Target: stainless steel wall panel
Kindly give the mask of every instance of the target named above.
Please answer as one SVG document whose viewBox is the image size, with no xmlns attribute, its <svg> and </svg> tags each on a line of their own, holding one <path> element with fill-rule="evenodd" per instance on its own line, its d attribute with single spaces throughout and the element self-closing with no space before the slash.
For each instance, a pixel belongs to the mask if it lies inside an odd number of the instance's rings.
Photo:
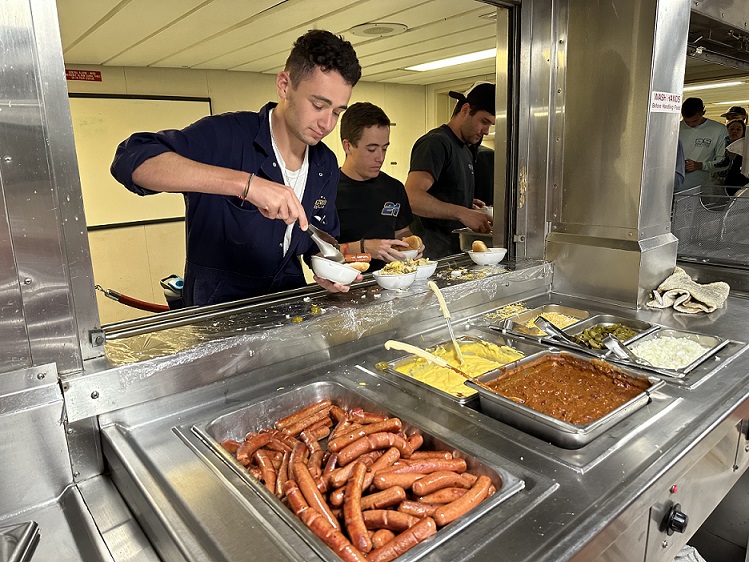
<svg viewBox="0 0 749 562">
<path fill-rule="evenodd" d="M 744 0 L 691 0 L 690 2 L 692 11 L 722 22 L 732 25 L 741 30 L 749 31 L 749 4 Z"/>
<path fill-rule="evenodd" d="M 521 5 L 520 28 L 520 46 L 517 186 L 517 197 L 516 254 L 518 258 L 540 259 L 544 257 L 546 229 L 548 169 L 549 165 L 549 123 L 550 89 L 556 61 L 556 46 L 554 38 L 554 14 L 551 2 L 524 0 Z"/>
<path fill-rule="evenodd" d="M 17 280 L 23 305 L 17 313 L 25 322 L 32 364 L 56 363 L 60 372 L 79 371 L 83 364 L 82 347 L 87 358 L 97 355 L 87 340 L 87 333 L 98 325 L 84 215 L 64 79 L 64 68 L 54 1 L 45 0 L 6 0 L 0 13 L 0 39 L 4 47 L 3 63 L 0 67 L 0 145 L 2 149 L 0 173 L 10 233 L 10 245 L 17 269 Z"/>
<path fill-rule="evenodd" d="M 563 122 L 556 123 L 551 137 L 563 137 L 562 154 L 555 153 L 555 166 L 562 166 L 561 183 L 554 177 L 551 200 L 551 234 L 548 239 L 546 258 L 556 262 L 554 290 L 570 294 L 580 293 L 606 299 L 618 299 L 627 306 L 644 306 L 648 293 L 674 269 L 676 247 L 675 239 L 670 233 L 670 215 L 679 113 L 650 111 L 653 92 L 681 93 L 685 64 L 684 58 L 689 20 L 688 0 L 651 0 L 599 2 L 593 0 L 569 3 L 566 85 Z M 624 248 L 634 255 L 621 255 Z"/>
<path fill-rule="evenodd" d="M 72 481 L 67 444 L 62 424 L 64 407 L 54 364 L 6 373 L 0 380 L 0 458 L 2 462 L 2 477 L 0 481 L 0 519 L 4 516 L 57 498 Z"/>
</svg>

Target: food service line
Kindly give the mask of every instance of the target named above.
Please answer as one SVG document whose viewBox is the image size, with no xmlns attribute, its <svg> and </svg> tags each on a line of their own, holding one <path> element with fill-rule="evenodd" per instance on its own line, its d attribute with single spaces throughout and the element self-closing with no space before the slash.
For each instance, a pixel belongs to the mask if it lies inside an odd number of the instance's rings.
<svg viewBox="0 0 749 562">
<path fill-rule="evenodd" d="M 300 407 L 327 392 L 399 416 L 436 440 L 460 450 L 522 482 L 523 487 L 469 522 L 458 533 L 439 534 L 413 556 L 425 560 L 462 559 L 468 556 L 492 560 L 498 550 L 511 560 L 670 560 L 749 465 L 746 430 L 740 435 L 738 422 L 749 417 L 749 357 L 740 343 L 733 343 L 693 372 L 687 385 L 667 381 L 653 393 L 651 402 L 583 447 L 575 450 L 563 449 L 452 401 L 419 389 L 378 370 L 374 365 L 394 358 L 381 347 L 388 334 L 368 337 L 367 349 L 354 351 L 355 342 L 341 344 L 352 352 L 320 364 L 299 366 L 290 374 L 270 365 L 218 385 L 213 385 L 100 416 L 104 450 L 115 484 L 137 513 L 154 546 L 173 559 L 242 560 L 250 547 L 256 557 L 335 560 L 335 556 L 284 518 L 262 490 L 217 453 L 209 431 L 221 418 L 237 420 Z M 663 311 L 636 311 L 554 294 L 541 294 L 527 301 L 528 307 L 552 303 L 649 321 L 668 327 L 707 332 L 729 339 L 746 341 L 746 301 L 732 298 L 718 316 L 686 318 Z M 444 327 L 423 322 L 398 328 L 409 342 L 424 348 L 447 339 Z M 483 314 L 493 308 L 483 304 L 461 314 L 466 320 L 455 324 L 457 335 L 483 333 L 488 341 L 500 336 L 482 328 Z M 664 518 L 677 502 L 690 519 L 686 534 L 671 535 L 660 529 Z M 712 485 L 696 485 L 707 478 Z"/>
</svg>

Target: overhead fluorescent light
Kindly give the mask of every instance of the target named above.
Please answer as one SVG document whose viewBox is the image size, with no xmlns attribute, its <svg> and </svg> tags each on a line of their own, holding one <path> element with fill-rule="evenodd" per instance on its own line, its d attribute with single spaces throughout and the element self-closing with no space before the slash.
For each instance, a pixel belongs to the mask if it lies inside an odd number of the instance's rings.
<svg viewBox="0 0 749 562">
<path fill-rule="evenodd" d="M 730 106 L 737 105 L 749 104 L 749 98 L 744 100 L 727 101 L 721 102 L 715 102 L 711 105 L 726 105 Z"/>
<path fill-rule="evenodd" d="M 684 92 L 693 91 L 722 88 L 741 85 L 745 82 L 741 81 L 730 81 L 728 82 L 720 82 L 716 83 L 699 85 L 691 86 L 685 86 L 683 89 Z"/>
<path fill-rule="evenodd" d="M 467 54 L 448 58 L 408 67 L 404 70 L 416 71 L 420 72 L 438 69 L 453 66 L 494 58 L 496 57 L 496 48 Z"/>
</svg>

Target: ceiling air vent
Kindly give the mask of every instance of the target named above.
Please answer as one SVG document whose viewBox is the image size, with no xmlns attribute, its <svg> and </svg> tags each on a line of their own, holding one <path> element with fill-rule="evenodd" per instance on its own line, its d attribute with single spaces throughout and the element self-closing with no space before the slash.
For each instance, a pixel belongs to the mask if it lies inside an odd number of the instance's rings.
<svg viewBox="0 0 749 562">
<path fill-rule="evenodd" d="M 394 36 L 404 32 L 409 28 L 404 24 L 394 23 L 374 22 L 376 23 L 367 23 L 355 26 L 350 30 L 353 35 L 364 37 L 381 37 Z"/>
</svg>

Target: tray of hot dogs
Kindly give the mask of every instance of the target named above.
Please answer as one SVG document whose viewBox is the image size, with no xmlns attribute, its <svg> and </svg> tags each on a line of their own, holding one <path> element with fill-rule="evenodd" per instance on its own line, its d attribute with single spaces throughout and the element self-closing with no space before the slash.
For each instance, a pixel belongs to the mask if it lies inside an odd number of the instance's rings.
<svg viewBox="0 0 749 562">
<path fill-rule="evenodd" d="M 459 446 L 420 430 L 404 417 L 336 382 L 315 382 L 267 398 L 220 416 L 204 424 L 191 426 L 193 431 L 258 495 L 325 560 L 411 561 L 420 558 L 523 488 L 524 482 L 500 466 L 491 466 L 479 459 L 470 442 L 462 439 Z"/>
</svg>

